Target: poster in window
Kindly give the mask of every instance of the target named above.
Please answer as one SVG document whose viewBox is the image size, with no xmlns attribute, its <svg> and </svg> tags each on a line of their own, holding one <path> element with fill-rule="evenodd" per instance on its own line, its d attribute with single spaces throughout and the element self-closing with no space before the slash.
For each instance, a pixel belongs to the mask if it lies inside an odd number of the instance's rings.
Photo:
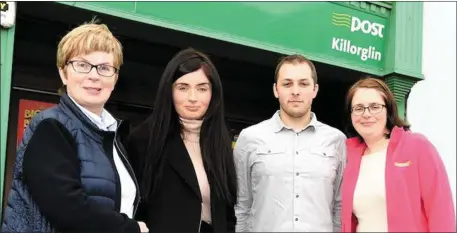
<svg viewBox="0 0 457 233">
<path fill-rule="evenodd" d="M 24 131 L 27 127 L 33 117 L 40 112 L 46 109 L 55 105 L 54 103 L 45 102 L 32 100 L 22 99 L 20 99 L 19 104 L 18 122 L 17 141 L 17 146 L 21 142 Z"/>
</svg>

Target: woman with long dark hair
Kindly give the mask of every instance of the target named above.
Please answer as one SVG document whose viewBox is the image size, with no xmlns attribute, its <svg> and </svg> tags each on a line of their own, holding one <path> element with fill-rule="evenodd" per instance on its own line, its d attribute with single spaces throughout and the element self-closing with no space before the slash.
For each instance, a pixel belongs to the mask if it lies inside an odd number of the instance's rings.
<svg viewBox="0 0 457 233">
<path fill-rule="evenodd" d="M 153 106 L 154 110 L 150 117 L 134 129 L 129 137 L 127 149 L 140 180 L 140 187 L 143 198 L 137 218 L 145 221 L 151 232 L 234 232 L 236 221 L 234 210 L 237 189 L 236 178 L 230 135 L 225 120 L 222 84 L 217 70 L 207 56 L 193 49 L 185 49 L 176 54 L 167 65 L 159 83 L 156 99 Z"/>
</svg>

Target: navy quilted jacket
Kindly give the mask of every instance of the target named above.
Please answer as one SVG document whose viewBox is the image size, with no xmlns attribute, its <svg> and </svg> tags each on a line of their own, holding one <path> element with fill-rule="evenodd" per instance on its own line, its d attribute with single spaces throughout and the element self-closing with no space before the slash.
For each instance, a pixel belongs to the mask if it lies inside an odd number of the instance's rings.
<svg viewBox="0 0 457 233">
<path fill-rule="evenodd" d="M 74 139 L 75 144 L 80 164 L 80 176 L 82 187 L 89 201 L 97 204 L 99 208 L 103 208 L 119 212 L 120 206 L 120 184 L 119 177 L 112 158 L 112 153 L 105 153 L 104 148 L 113 148 L 113 142 L 115 139 L 122 156 L 126 154 L 119 141 L 116 133 L 102 131 L 85 116 L 65 93 L 61 98 L 60 103 L 56 106 L 41 112 L 34 117 L 25 131 L 23 138 L 18 148 L 17 153 L 14 170 L 12 187 L 8 199 L 8 203 L 4 213 L 4 217 L 2 225 L 2 232 L 55 232 L 53 225 L 41 212 L 36 203 L 32 199 L 27 186 L 24 181 L 22 171 L 24 154 L 27 148 L 29 141 L 38 125 L 46 119 L 55 119 L 65 127 Z M 131 173 L 134 178 L 130 165 L 124 159 L 124 163 Z M 139 199 L 138 194 L 134 205 L 137 206 Z M 53 192 L 53 190 L 48 190 L 48 192 Z"/>
</svg>

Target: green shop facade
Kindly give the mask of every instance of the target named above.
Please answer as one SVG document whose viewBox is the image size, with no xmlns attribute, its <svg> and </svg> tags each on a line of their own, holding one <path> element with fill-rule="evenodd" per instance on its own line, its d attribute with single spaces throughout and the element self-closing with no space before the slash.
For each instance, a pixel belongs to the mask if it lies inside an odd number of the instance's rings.
<svg viewBox="0 0 457 233">
<path fill-rule="evenodd" d="M 13 169 L 19 130 L 18 124 L 22 124 L 19 103 L 23 99 L 54 104 L 59 100 L 58 90 L 61 84 L 55 64 L 57 45 L 61 37 L 72 28 L 95 17 L 107 24 L 124 46 L 124 64 L 121 69 L 119 82 L 106 108 L 117 116 L 128 120 L 134 125 L 144 119 L 150 111 L 160 75 L 169 59 L 182 48 L 193 47 L 210 55 L 222 78 L 228 123 L 235 134 L 245 127 L 270 117 L 279 106 L 272 93 L 273 76 L 276 63 L 283 54 L 301 53 L 315 62 L 319 78 L 320 90 L 312 108 L 320 120 L 343 130 L 344 96 L 349 86 L 364 74 L 370 74 L 385 80 L 393 91 L 402 116 L 406 117 L 406 101 L 409 91 L 416 82 L 423 79 L 421 72 L 422 44 L 422 3 L 417 2 L 188 2 L 0 2 L 2 14 L 11 14 L 15 22 L 1 28 L 0 152 L 0 202 L 5 206 Z"/>
</svg>

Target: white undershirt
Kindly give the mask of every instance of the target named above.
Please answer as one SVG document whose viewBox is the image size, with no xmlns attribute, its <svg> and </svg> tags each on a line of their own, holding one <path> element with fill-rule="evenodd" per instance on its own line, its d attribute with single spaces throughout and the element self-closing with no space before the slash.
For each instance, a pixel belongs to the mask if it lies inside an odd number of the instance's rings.
<svg viewBox="0 0 457 233">
<path fill-rule="evenodd" d="M 362 156 L 360 171 L 354 193 L 353 212 L 358 219 L 357 232 L 387 232 L 388 230 L 387 214 L 386 199 L 385 178 L 386 150 Z"/>
<path fill-rule="evenodd" d="M 121 203 L 120 212 L 126 214 L 128 217 L 133 218 L 134 202 L 136 195 L 136 187 L 134 182 L 132 178 L 128 172 L 117 151 L 113 144 L 113 157 L 116 168 L 119 176 L 121 187 Z M 101 116 L 96 115 L 96 114 L 89 111 L 77 103 L 69 96 L 78 108 L 95 124 L 102 130 L 107 131 L 116 131 L 117 127 L 117 122 L 111 114 L 107 110 L 103 109 Z"/>
</svg>

